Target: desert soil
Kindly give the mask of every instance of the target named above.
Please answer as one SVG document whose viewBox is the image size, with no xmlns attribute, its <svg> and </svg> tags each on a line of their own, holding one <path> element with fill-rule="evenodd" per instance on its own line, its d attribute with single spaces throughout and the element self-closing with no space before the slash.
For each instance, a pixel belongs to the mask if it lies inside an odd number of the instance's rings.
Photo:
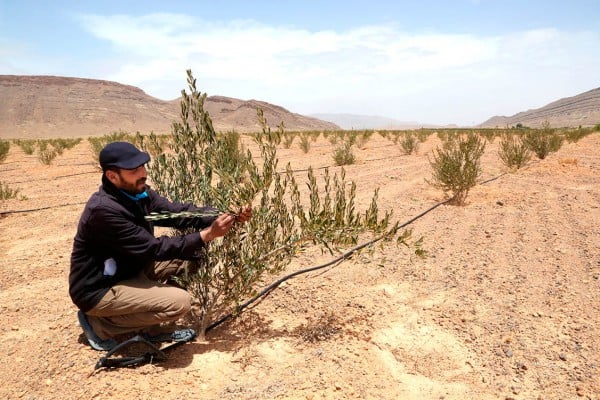
<svg viewBox="0 0 600 400">
<path fill-rule="evenodd" d="M 464 207 L 442 205 L 411 224 L 414 239 L 422 238 L 429 257 L 420 260 L 409 248 L 387 243 L 330 268 L 291 279 L 232 322 L 211 331 L 205 341 L 196 340 L 172 351 L 167 362 L 120 370 L 93 370 L 102 354 L 85 345 L 67 289 L 69 258 L 77 222 L 85 201 L 101 182 L 87 140 L 45 165 L 13 144 L 6 160 L 0 166 L 0 179 L 27 198 L 0 201 L 0 253 L 2 257 L 0 281 L 0 377 L 0 398 L 15 399 L 355 399 L 600 399 L 600 133 L 593 134 L 575 143 L 565 144 L 558 152 L 509 174 L 497 157 L 498 140 L 488 144 L 482 162 L 483 180 L 498 178 L 473 188 Z M 424 181 L 431 176 L 427 156 L 440 142 L 434 134 L 422 144 L 417 155 L 403 155 L 399 146 L 376 134 L 361 148 L 355 150 L 358 162 L 346 168 L 347 178 L 357 183 L 359 206 L 366 207 L 375 188 L 380 187 L 379 208 L 393 210 L 395 219 L 403 222 L 444 199 L 444 194 Z M 280 152 L 280 166 L 289 161 L 293 168 L 332 166 L 332 145 L 322 136 L 305 155 L 296 143 Z M 332 258 L 313 251 L 297 258 L 286 273 L 318 264 Z"/>
</svg>

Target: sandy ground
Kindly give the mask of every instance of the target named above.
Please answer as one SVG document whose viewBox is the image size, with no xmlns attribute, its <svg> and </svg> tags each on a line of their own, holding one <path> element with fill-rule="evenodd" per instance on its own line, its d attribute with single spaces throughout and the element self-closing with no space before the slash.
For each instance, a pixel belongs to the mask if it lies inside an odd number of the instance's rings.
<svg viewBox="0 0 600 400">
<path fill-rule="evenodd" d="M 380 245 L 339 265 L 289 280 L 241 317 L 210 332 L 205 341 L 195 341 L 175 349 L 166 362 L 136 368 L 93 372 L 101 354 L 84 345 L 75 310 L 66 292 L 71 244 L 83 204 L 101 181 L 86 140 L 60 156 L 48 167 L 13 145 L 6 161 L 0 165 L 0 180 L 19 190 L 28 199 L 0 201 L 0 310 L 0 377 L 0 398 L 15 399 L 289 399 L 600 399 L 600 134 L 596 133 L 516 172 L 507 174 L 497 157 L 497 140 L 485 149 L 482 180 L 502 176 L 472 189 L 464 207 L 441 206 L 411 225 L 415 239 L 422 236 L 429 256 L 422 261 L 408 249 L 390 244 Z M 348 178 L 358 183 L 358 204 L 365 206 L 376 187 L 380 187 L 380 208 L 391 209 L 402 223 L 443 199 L 443 193 L 424 182 L 431 174 L 426 156 L 440 141 L 432 135 L 415 155 L 402 155 L 399 145 L 376 135 L 355 153 L 358 162 L 346 168 Z M 305 155 L 296 143 L 280 152 L 280 166 L 290 161 L 293 168 L 332 166 L 332 146 L 322 136 Z M 318 264 L 330 258 L 317 253 L 301 255 L 286 272 Z M 49 207 L 34 212 L 10 213 L 5 212 Z"/>
</svg>

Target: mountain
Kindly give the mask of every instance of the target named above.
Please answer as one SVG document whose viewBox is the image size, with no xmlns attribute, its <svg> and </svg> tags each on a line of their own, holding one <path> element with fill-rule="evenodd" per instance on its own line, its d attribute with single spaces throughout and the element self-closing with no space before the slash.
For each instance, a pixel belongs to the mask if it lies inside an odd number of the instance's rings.
<svg viewBox="0 0 600 400">
<path fill-rule="evenodd" d="M 325 113 L 320 113 L 316 114 L 311 114 L 312 117 L 331 122 L 339 126 L 343 129 L 382 129 L 393 130 L 427 128 L 435 128 L 440 127 L 434 125 L 421 123 L 413 121 L 401 121 L 386 117 L 351 114 Z"/>
<path fill-rule="evenodd" d="M 553 102 L 543 107 L 518 113 L 510 117 L 504 116 L 495 116 L 480 124 L 479 127 L 497 127 L 514 126 L 518 124 L 530 127 L 540 127 L 544 121 L 548 121 L 551 127 L 565 127 L 592 126 L 600 124 L 600 87 L 572 97 L 563 98 Z"/>
<path fill-rule="evenodd" d="M 32 76 L 0 75 L 0 138 L 82 137 L 108 134 L 115 131 L 169 133 L 173 121 L 179 121 L 180 100 L 165 101 L 149 96 L 139 88 L 110 81 L 50 76 Z M 216 131 L 260 132 L 256 111 L 257 107 L 261 107 L 269 125 L 274 127 L 283 121 L 286 130 L 336 130 L 340 128 L 334 124 L 291 112 L 282 107 L 258 100 L 242 100 L 220 96 L 210 96 L 205 103 L 205 108 L 209 113 Z"/>
</svg>

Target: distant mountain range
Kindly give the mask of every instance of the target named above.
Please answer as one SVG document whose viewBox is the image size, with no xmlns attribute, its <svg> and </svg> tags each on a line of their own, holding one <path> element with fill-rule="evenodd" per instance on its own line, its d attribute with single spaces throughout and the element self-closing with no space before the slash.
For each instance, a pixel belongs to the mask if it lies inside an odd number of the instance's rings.
<svg viewBox="0 0 600 400">
<path fill-rule="evenodd" d="M 0 138 L 30 138 L 99 136 L 121 130 L 126 132 L 159 133 L 170 133 L 172 122 L 180 120 L 180 100 L 164 101 L 148 95 L 139 88 L 109 81 L 49 76 L 30 76 L 0 75 Z M 257 108 L 261 108 L 269 125 L 274 127 L 283 122 L 287 130 L 340 130 L 338 126 L 332 123 L 291 112 L 282 107 L 258 100 L 243 100 L 221 96 L 211 96 L 206 99 L 205 106 L 217 131 L 259 132 L 261 128 L 258 123 Z"/>
<path fill-rule="evenodd" d="M 440 126 L 422 123 L 414 121 L 401 121 L 383 116 L 363 115 L 339 113 L 318 113 L 309 115 L 312 117 L 331 122 L 346 130 L 374 129 L 389 130 L 428 128 L 439 128 Z M 448 127 L 453 127 L 456 125 L 452 125 Z"/>
<path fill-rule="evenodd" d="M 515 126 L 518 124 L 529 127 L 539 127 L 546 121 L 553 127 L 565 127 L 592 126 L 600 124 L 600 87 L 572 97 L 563 98 L 559 100 L 552 102 L 543 107 L 518 113 L 512 116 L 495 116 L 480 124 L 479 127 L 488 127 L 492 128 L 496 127 L 503 128 L 507 126 Z"/>
<path fill-rule="evenodd" d="M 139 88 L 109 81 L 51 76 L 0 75 L 0 138 L 26 138 L 98 136 L 117 131 L 170 133 L 172 122 L 180 120 L 180 100 L 164 101 L 148 95 Z M 282 107 L 258 100 L 243 100 L 221 96 L 209 96 L 205 103 L 205 110 L 209 112 L 215 130 L 223 132 L 233 130 L 243 133 L 260 131 L 256 111 L 260 106 L 269 125 L 274 127 L 283 122 L 286 130 L 293 131 L 355 129 L 389 129 L 446 128 L 456 125 L 439 126 L 413 121 L 399 121 L 388 117 L 347 114 L 314 114 L 307 116 L 291 112 Z M 512 116 L 494 116 L 476 127 L 500 127 L 521 125 L 533 127 L 541 126 L 545 120 L 553 127 L 600 125 L 600 87 L 575 96 L 561 99 L 540 108 L 521 112 Z"/>
</svg>

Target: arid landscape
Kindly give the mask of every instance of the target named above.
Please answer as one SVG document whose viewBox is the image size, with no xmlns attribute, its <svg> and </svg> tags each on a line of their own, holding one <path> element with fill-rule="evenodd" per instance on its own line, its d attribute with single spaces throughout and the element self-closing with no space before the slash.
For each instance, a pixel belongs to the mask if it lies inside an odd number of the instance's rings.
<svg viewBox="0 0 600 400">
<path fill-rule="evenodd" d="M 126 369 L 93 371 L 102 354 L 86 345 L 66 289 L 72 240 L 83 204 L 100 183 L 100 176 L 87 139 L 57 157 L 47 166 L 14 144 L 0 167 L 0 179 L 25 197 L 0 201 L 0 253 L 3 259 L 0 287 L 1 398 L 12 399 L 428 399 L 600 399 L 600 296 L 600 133 L 596 132 L 516 171 L 508 172 L 498 158 L 498 140 L 488 143 L 482 159 L 482 183 L 471 190 L 464 207 L 441 205 L 411 224 L 414 239 L 422 237 L 427 258 L 417 258 L 409 248 L 392 244 L 377 245 L 336 266 L 290 279 L 238 318 L 211 331 L 205 341 L 196 340 L 172 351 L 166 362 Z M 376 133 L 356 151 L 357 162 L 345 167 L 348 178 L 357 184 L 357 206 L 367 207 L 374 189 L 380 188 L 379 205 L 402 223 L 444 199 L 444 193 L 425 182 L 431 175 L 428 157 L 441 141 L 431 134 L 416 154 L 404 155 L 398 145 Z M 321 135 L 305 154 L 296 140 L 289 149 L 279 148 L 280 167 L 289 162 L 294 169 L 333 167 L 331 143 Z M 310 251 L 300 255 L 285 273 L 327 262 L 332 256 Z M 297 172 L 299 181 L 306 172 Z"/>
</svg>

